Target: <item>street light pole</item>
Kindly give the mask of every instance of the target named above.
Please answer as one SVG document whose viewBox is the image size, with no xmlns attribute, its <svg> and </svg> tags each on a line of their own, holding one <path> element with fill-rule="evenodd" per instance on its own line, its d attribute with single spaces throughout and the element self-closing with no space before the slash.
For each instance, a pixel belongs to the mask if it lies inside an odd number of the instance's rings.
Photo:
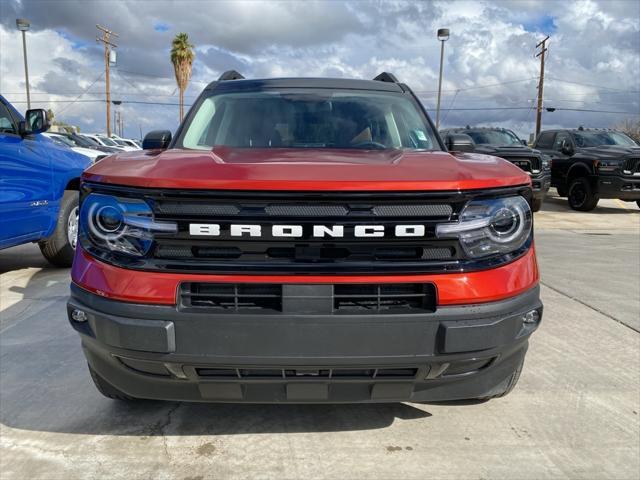
<svg viewBox="0 0 640 480">
<path fill-rule="evenodd" d="M 449 38 L 449 29 L 443 28 L 437 30 L 437 37 L 440 42 L 441 40 L 441 47 L 440 64 L 439 77 L 438 92 L 436 112 L 436 129 L 439 129 L 440 114 L 441 96 L 442 84 L 443 72 L 444 50 L 444 44 Z"/>
<path fill-rule="evenodd" d="M 25 19 L 16 19 L 16 24 L 17 28 L 21 31 L 22 35 L 23 51 L 24 64 L 25 74 L 26 90 L 27 102 L 27 108 L 30 109 L 31 108 L 30 101 L 29 77 L 28 72 L 27 50 L 26 48 L 26 31 L 28 31 L 30 27 L 30 23 Z"/>
</svg>

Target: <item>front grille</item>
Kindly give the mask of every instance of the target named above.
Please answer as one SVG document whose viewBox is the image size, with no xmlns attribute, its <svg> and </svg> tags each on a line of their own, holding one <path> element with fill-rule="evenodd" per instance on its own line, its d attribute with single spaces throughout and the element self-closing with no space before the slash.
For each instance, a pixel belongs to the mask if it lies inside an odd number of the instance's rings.
<svg viewBox="0 0 640 480">
<path fill-rule="evenodd" d="M 153 251 L 154 268 L 173 271 L 259 273 L 304 273 L 365 272 L 420 271 L 454 269 L 461 257 L 458 242 L 452 239 L 436 239 L 435 226 L 439 222 L 455 220 L 467 197 L 460 194 L 425 195 L 420 193 L 399 195 L 374 194 L 262 193 L 245 194 L 234 192 L 213 194 L 171 196 L 164 193 L 150 198 L 155 217 L 161 221 L 172 221 L 178 224 L 178 234 L 157 234 Z M 355 231 L 358 225 L 376 225 L 386 229 L 383 237 L 357 238 Z M 260 226 L 259 236 L 232 236 L 230 227 L 238 224 Z M 303 229 L 303 235 L 294 238 L 274 233 L 273 226 L 297 225 Z M 397 226 L 413 226 L 424 228 L 424 237 L 395 236 Z M 220 235 L 196 235 L 191 232 L 191 225 L 219 225 Z M 331 230 L 322 237 L 315 236 L 313 229 L 318 226 Z M 337 227 L 341 229 L 337 235 L 332 229 Z"/>
<path fill-rule="evenodd" d="M 626 159 L 623 165 L 623 173 L 628 175 L 632 175 L 640 172 L 640 158 L 636 157 L 634 158 L 630 158 Z"/>
<path fill-rule="evenodd" d="M 541 169 L 541 159 L 538 157 L 502 157 L 522 169 L 524 171 L 531 173 L 538 173 Z"/>
<path fill-rule="evenodd" d="M 333 315 L 350 314 L 413 314 L 434 312 L 436 308 L 436 294 L 435 285 L 428 283 L 362 284 L 288 284 L 246 283 L 241 284 L 197 282 L 181 283 L 179 291 L 180 308 L 187 311 L 209 313 L 229 314 L 238 313 L 279 313 Z"/>
<path fill-rule="evenodd" d="M 82 196 L 92 191 L 141 199 L 150 204 L 156 221 L 176 223 L 177 233 L 154 233 L 154 242 L 145 258 L 133 258 L 88 247 L 88 252 L 104 261 L 126 268 L 152 271 L 196 273 L 270 275 L 277 274 L 315 275 L 348 274 L 416 274 L 469 271 L 492 267 L 511 261 L 525 252 L 529 245 L 516 253 L 480 261 L 468 258 L 455 238 L 437 238 L 435 234 L 436 225 L 445 222 L 456 222 L 465 204 L 475 197 L 518 194 L 530 198 L 529 186 L 466 192 L 338 192 L 187 191 L 84 184 Z M 231 227 L 251 229 L 234 233 Z"/>
</svg>

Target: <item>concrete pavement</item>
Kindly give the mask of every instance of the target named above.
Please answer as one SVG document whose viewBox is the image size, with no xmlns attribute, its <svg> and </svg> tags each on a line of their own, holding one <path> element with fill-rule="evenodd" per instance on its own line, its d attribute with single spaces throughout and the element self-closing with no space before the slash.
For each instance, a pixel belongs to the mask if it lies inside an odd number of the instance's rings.
<svg viewBox="0 0 640 480">
<path fill-rule="evenodd" d="M 551 200 L 541 214 L 536 214 L 536 240 L 543 279 L 544 323 L 533 337 L 521 381 L 510 396 L 485 403 L 303 406 L 220 405 L 150 402 L 127 405 L 101 398 L 91 383 L 76 333 L 67 325 L 64 306 L 68 288 L 68 271 L 47 267 L 33 245 L 0 252 L 0 411 L 0 479 L 178 478 L 184 480 L 229 478 L 424 479 L 482 478 L 511 479 L 570 478 L 637 479 L 640 475 L 640 341 L 635 321 L 640 317 L 640 247 L 636 233 L 640 223 L 638 207 L 604 203 L 603 211 L 576 218 L 559 200 Z M 607 235 L 591 235 L 587 232 L 611 233 Z"/>
</svg>

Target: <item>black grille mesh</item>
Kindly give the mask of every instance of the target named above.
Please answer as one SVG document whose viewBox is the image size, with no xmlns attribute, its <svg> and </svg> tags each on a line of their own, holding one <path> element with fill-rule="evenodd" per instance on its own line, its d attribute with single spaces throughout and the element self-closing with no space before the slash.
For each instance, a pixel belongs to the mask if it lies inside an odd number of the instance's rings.
<svg viewBox="0 0 640 480">
<path fill-rule="evenodd" d="M 343 216 L 347 215 L 349 211 L 345 206 L 339 205 L 279 205 L 269 205 L 264 208 L 266 214 L 272 216 L 290 216 L 313 217 L 324 217 Z"/>
<path fill-rule="evenodd" d="M 452 212 L 452 208 L 450 205 L 442 204 L 436 204 L 414 205 L 406 204 L 408 205 L 381 205 L 373 207 L 373 213 L 378 216 L 417 217 L 449 217 Z"/>
</svg>

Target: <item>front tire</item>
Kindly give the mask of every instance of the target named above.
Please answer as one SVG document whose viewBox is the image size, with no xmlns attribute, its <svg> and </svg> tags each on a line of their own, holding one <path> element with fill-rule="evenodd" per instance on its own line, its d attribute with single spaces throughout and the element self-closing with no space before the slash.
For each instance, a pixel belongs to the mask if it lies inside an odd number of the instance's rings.
<svg viewBox="0 0 640 480">
<path fill-rule="evenodd" d="M 640 200 L 637 200 L 636 203 L 639 208 L 640 208 Z"/>
<path fill-rule="evenodd" d="M 524 358 L 518 365 L 512 374 L 505 383 L 505 387 L 501 392 L 485 397 L 480 398 L 479 400 L 484 401 L 495 398 L 500 398 L 505 396 L 509 394 L 515 387 L 520 377 L 523 368 L 524 362 Z"/>
<path fill-rule="evenodd" d="M 43 255 L 52 265 L 59 267 L 71 267 L 73 260 L 77 241 L 79 202 L 79 193 L 76 191 L 65 191 L 61 202 L 55 229 L 52 235 L 39 243 L 40 248 Z"/>
<path fill-rule="evenodd" d="M 580 211 L 591 211 L 596 207 L 600 197 L 594 193 L 588 178 L 586 177 L 580 177 L 573 180 L 570 185 L 568 195 L 568 201 L 569 205 L 573 210 Z"/>
<path fill-rule="evenodd" d="M 542 199 L 538 198 L 534 198 L 532 201 L 532 210 L 533 212 L 537 212 L 541 209 L 542 203 Z"/>
<path fill-rule="evenodd" d="M 104 396 L 111 399 L 125 401 L 134 401 L 134 398 L 126 394 L 110 384 L 104 379 L 88 365 L 91 377 L 98 391 Z"/>
</svg>

